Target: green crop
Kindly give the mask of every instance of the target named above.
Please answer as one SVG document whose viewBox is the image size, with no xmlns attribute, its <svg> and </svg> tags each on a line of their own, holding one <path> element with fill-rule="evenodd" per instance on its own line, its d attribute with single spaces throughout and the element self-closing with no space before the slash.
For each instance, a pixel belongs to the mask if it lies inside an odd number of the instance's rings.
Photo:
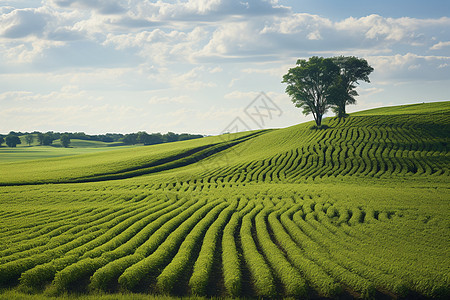
<svg viewBox="0 0 450 300">
<path fill-rule="evenodd" d="M 53 158 L 40 157 L 34 151 L 35 161 L 0 162 L 0 298 L 31 293 L 38 297 L 64 296 L 70 298 L 75 296 L 125 298 L 132 291 L 159 297 L 164 295 L 222 297 L 291 297 L 330 298 L 423 297 L 447 299 L 450 294 L 450 259 L 448 248 L 450 239 L 449 168 L 450 104 L 445 102 L 375 109 L 354 114 L 342 120 L 331 118 L 323 120 L 328 129 L 311 129 L 310 123 L 274 130 L 261 130 L 166 144 L 130 148 Z"/>
</svg>

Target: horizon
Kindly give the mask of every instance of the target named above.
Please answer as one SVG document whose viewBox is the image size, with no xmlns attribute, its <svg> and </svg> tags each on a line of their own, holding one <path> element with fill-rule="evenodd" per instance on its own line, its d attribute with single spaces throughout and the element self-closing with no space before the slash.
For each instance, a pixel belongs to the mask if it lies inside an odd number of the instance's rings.
<svg viewBox="0 0 450 300">
<path fill-rule="evenodd" d="M 43 133 L 50 132 L 63 134 L 66 133 L 83 133 L 89 136 L 102 135 L 115 134 L 124 135 L 131 134 L 135 134 L 139 132 L 139 131 L 123 133 L 124 132 L 104 132 L 94 133 L 75 131 L 66 131 L 64 132 L 52 130 L 44 132 L 35 130 L 31 131 L 24 131 L 26 132 L 11 130 L 17 133 L 27 133 L 32 134 L 35 132 Z M 419 102 L 413 103 L 397 104 L 375 107 L 367 109 L 353 111 L 349 114 L 376 109 L 392 107 L 414 105 L 450 101 L 450 100 L 438 100 L 436 101 Z M 146 133 L 151 134 L 166 134 L 170 132 L 177 134 L 202 135 L 203 137 L 214 136 L 225 134 L 224 132 L 217 134 L 207 134 L 192 132 L 175 132 L 170 130 L 166 132 L 149 132 L 145 131 Z M 268 128 L 264 129 L 281 129 L 313 121 L 314 120 L 306 120 L 286 127 Z M 324 120 L 329 118 L 333 118 L 336 116 L 325 115 Z M 6 136 L 10 133 L 1 133 L 0 131 L 0 136 Z"/>
<path fill-rule="evenodd" d="M 284 91 L 286 85 L 281 83 L 282 77 L 299 59 L 314 56 L 356 56 L 366 59 L 375 70 L 370 76 L 371 84 L 363 83 L 358 87 L 357 104 L 346 107 L 349 113 L 380 107 L 442 101 L 449 101 L 450 39 L 450 3 L 436 0 L 427 1 L 348 1 L 344 4 L 330 0 L 316 1 L 262 0 L 244 1 L 206 0 L 172 1 L 107 1 L 61 0 L 43 1 L 2 1 L 0 12 L 0 132 L 20 131 L 84 132 L 91 135 L 108 133 L 167 132 L 218 135 L 230 128 L 247 129 L 283 128 L 312 120 L 293 105 Z M 259 122 L 249 110 L 262 99 L 278 112 Z"/>
</svg>

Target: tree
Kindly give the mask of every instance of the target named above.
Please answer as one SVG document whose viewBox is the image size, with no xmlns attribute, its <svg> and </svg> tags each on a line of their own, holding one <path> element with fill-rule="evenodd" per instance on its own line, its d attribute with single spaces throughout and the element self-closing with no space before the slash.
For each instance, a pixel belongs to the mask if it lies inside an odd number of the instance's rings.
<svg viewBox="0 0 450 300">
<path fill-rule="evenodd" d="M 168 133 L 164 135 L 164 138 L 165 142 L 173 142 L 178 141 L 178 134 L 172 132 L 168 132 Z"/>
<path fill-rule="evenodd" d="M 54 137 L 52 132 L 48 132 L 43 135 L 43 145 L 51 145 L 55 139 L 55 137 Z"/>
<path fill-rule="evenodd" d="M 39 132 L 37 135 L 38 142 L 40 145 L 44 145 L 44 134 Z"/>
<path fill-rule="evenodd" d="M 1 145 L 4 141 L 4 139 L 1 135 L 0 138 L 0 148 L 1 146 Z"/>
<path fill-rule="evenodd" d="M 148 141 L 150 136 L 147 132 L 143 131 L 141 131 L 137 133 L 137 143 L 141 143 L 145 145 L 149 144 L 148 143 Z"/>
<path fill-rule="evenodd" d="M 194 139 L 201 138 L 205 136 L 198 134 L 194 134 L 182 133 L 180 134 L 179 135 L 178 140 L 180 141 Z"/>
<path fill-rule="evenodd" d="M 317 126 L 320 128 L 323 116 L 331 105 L 329 98 L 330 93 L 339 73 L 339 67 L 335 64 L 331 58 L 318 57 L 314 56 L 308 60 L 298 59 L 296 67 L 289 69 L 288 73 L 283 76 L 283 83 L 287 83 L 286 92 L 290 97 L 295 106 L 299 108 L 303 108 L 303 113 L 306 115 L 312 113 Z"/>
<path fill-rule="evenodd" d="M 62 136 L 61 134 L 60 141 L 62 146 L 66 148 L 68 148 L 70 144 L 70 138 L 68 134 L 63 134 Z"/>
<path fill-rule="evenodd" d="M 6 143 L 8 147 L 16 147 L 17 144 L 21 144 L 21 141 L 19 137 L 14 135 L 8 135 L 5 139 Z"/>
<path fill-rule="evenodd" d="M 124 138 L 122 139 L 123 143 L 130 145 L 135 145 L 137 142 L 137 135 L 136 133 L 132 133 L 130 134 L 126 134 Z"/>
<path fill-rule="evenodd" d="M 164 141 L 163 137 L 161 133 L 151 133 L 147 141 L 147 143 L 148 145 L 157 144 L 163 143 Z"/>
<path fill-rule="evenodd" d="M 342 118 L 346 116 L 346 105 L 355 104 L 356 102 L 355 98 L 358 94 L 355 89 L 358 84 L 358 81 L 361 80 L 369 83 L 370 81 L 368 76 L 374 69 L 369 65 L 365 59 L 361 59 L 353 56 L 348 57 L 341 56 L 332 58 L 333 62 L 339 67 L 339 74 L 336 78 L 333 86 L 330 91 L 330 102 L 333 106 L 332 110 L 336 113 L 337 117 Z"/>
<path fill-rule="evenodd" d="M 33 142 L 34 140 L 34 136 L 31 134 L 27 134 L 25 137 L 25 139 L 26 143 L 30 146 Z"/>
</svg>

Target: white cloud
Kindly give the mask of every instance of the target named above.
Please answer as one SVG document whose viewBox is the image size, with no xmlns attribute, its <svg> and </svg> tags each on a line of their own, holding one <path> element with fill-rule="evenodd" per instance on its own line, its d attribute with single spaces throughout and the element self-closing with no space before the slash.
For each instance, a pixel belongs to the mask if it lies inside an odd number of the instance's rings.
<svg viewBox="0 0 450 300">
<path fill-rule="evenodd" d="M 444 80 L 448 77 L 445 70 L 441 66 L 450 63 L 450 57 L 440 56 L 424 56 L 411 53 L 403 55 L 398 54 L 389 56 L 373 56 L 367 57 L 368 61 L 375 69 L 373 76 L 378 78 L 380 77 L 391 80 L 394 79 L 402 81 L 407 80 L 421 80 L 419 81 L 427 80 L 431 81 L 436 80 Z"/>
<path fill-rule="evenodd" d="M 0 94 L 0 102 L 13 101 L 15 101 L 20 102 L 28 99 L 33 97 L 33 93 L 29 91 L 9 91 L 11 92 L 7 92 Z"/>
<path fill-rule="evenodd" d="M 290 12 L 288 8 L 280 6 L 275 3 L 261 0 L 257 1 L 223 0 L 193 0 L 172 2 L 160 1 L 155 2 L 135 0 L 129 0 L 127 6 L 129 20 L 133 20 L 132 24 L 136 25 L 141 24 L 148 24 L 148 22 L 189 22 L 196 21 L 213 23 L 227 19 L 239 18 L 241 16 L 259 16 L 283 14 Z"/>
<path fill-rule="evenodd" d="M 241 72 L 249 74 L 260 74 L 269 75 L 277 78 L 281 78 L 283 74 L 285 74 L 289 68 L 293 67 L 293 64 L 296 64 L 294 59 L 292 64 L 285 64 L 279 65 L 278 62 L 274 68 L 272 63 L 270 66 L 262 66 L 251 68 L 246 68 L 241 70 Z"/>
<path fill-rule="evenodd" d="M 309 34 L 313 32 L 319 33 L 319 29 L 330 28 L 333 26 L 331 21 L 325 18 L 315 15 L 304 13 L 298 13 L 281 17 L 277 17 L 272 24 L 265 26 L 261 31 L 262 34 L 274 32 L 284 34 L 293 34 L 304 33 Z"/>
<path fill-rule="evenodd" d="M 0 16 L 0 35 L 9 38 L 21 38 L 26 37 L 30 35 L 41 36 L 47 24 L 48 15 L 40 9 L 27 8 L 25 9 L 16 9 L 9 12 Z"/>
<path fill-rule="evenodd" d="M 202 57 L 200 56 L 231 55 L 235 55 L 241 52 L 244 53 L 250 48 L 258 47 L 259 43 L 258 38 L 257 28 L 254 28 L 250 22 L 235 22 L 231 23 L 227 23 L 219 26 L 214 32 L 208 43 L 200 52 L 197 56 Z"/>
<path fill-rule="evenodd" d="M 222 0 L 189 0 L 185 5 L 186 9 L 190 11 L 196 12 L 200 14 L 205 14 L 209 12 L 214 11 L 218 9 L 222 3 Z"/>
<path fill-rule="evenodd" d="M 372 87 L 368 88 L 358 88 L 358 93 L 360 96 L 367 97 L 376 94 L 381 93 L 385 90 L 383 88 L 375 87 Z"/>
<path fill-rule="evenodd" d="M 410 82 L 430 83 L 448 78 L 449 55 L 445 52 L 450 45 L 448 38 L 450 19 L 389 18 L 379 15 L 333 20 L 320 15 L 299 12 L 282 6 L 275 0 L 186 0 L 182 1 L 100 0 L 54 0 L 50 1 L 34 1 L 32 7 L 24 8 L 33 1 L 8 2 L 8 6 L 0 6 L 0 82 L 2 111 L 25 109 L 31 117 L 35 111 L 37 116 L 19 122 L 35 124 L 63 124 L 64 118 L 52 114 L 71 115 L 66 119 L 87 129 L 98 119 L 107 124 L 99 131 L 133 131 L 133 126 L 148 124 L 167 130 L 183 131 L 185 127 L 199 132 L 207 127 L 208 133 L 216 133 L 242 109 L 242 102 L 251 101 L 262 89 L 284 110 L 289 121 L 277 120 L 276 126 L 295 122 L 302 113 L 293 107 L 283 91 L 285 87 L 281 82 L 282 75 L 295 65 L 296 59 L 314 56 L 353 55 L 366 58 L 375 69 L 371 77 L 374 86 L 360 90 L 363 101 L 376 101 L 375 97 L 385 97 L 393 90 L 416 86 Z M 173 128 L 161 127 L 160 123 L 167 123 L 167 112 L 172 110 L 174 102 L 182 109 L 193 109 L 192 113 L 181 120 L 172 120 Z M 3 114 L 0 128 L 10 128 L 20 123 Z M 212 128 L 206 126 L 215 118 L 220 121 Z M 101 116 L 108 109 L 114 111 L 109 117 Z M 430 50 L 439 51 L 440 56 L 430 54 Z M 428 94 L 417 88 L 416 95 Z M 192 120 L 197 116 L 205 119 L 198 122 Z M 136 115 L 135 119 L 127 117 L 127 113 Z M 447 92 L 435 93 L 439 97 Z"/>
<path fill-rule="evenodd" d="M 432 50 L 439 50 L 446 47 L 450 47 L 450 41 L 446 41 L 448 42 L 440 42 L 436 44 L 435 44 L 429 49 Z"/>
<path fill-rule="evenodd" d="M 151 104 L 160 104 L 165 103 L 163 104 L 171 103 L 175 103 L 182 104 L 191 103 L 194 101 L 188 96 L 184 95 L 180 95 L 178 96 L 173 97 L 163 96 L 161 97 L 157 96 L 153 96 L 149 99 L 148 103 Z"/>
<path fill-rule="evenodd" d="M 158 28 L 151 31 L 144 31 L 118 35 L 109 33 L 102 45 L 106 46 L 111 45 L 119 50 L 136 49 L 138 55 L 153 62 L 161 65 L 165 65 L 169 62 L 191 60 L 195 53 L 201 46 L 204 39 L 208 37 L 207 31 L 200 27 L 195 27 L 190 31 L 186 32 L 175 30 L 170 30 L 166 31 Z"/>
<path fill-rule="evenodd" d="M 225 58 L 233 60 L 260 60 L 273 61 L 300 53 L 305 56 L 311 53 L 318 53 L 343 51 L 360 52 L 365 51 L 369 54 L 392 51 L 392 46 L 408 44 L 417 47 L 426 46 L 434 50 L 447 46 L 447 42 L 437 43 L 431 39 L 445 35 L 445 28 L 450 27 L 450 18 L 430 19 L 400 18 L 395 19 L 374 15 L 358 18 L 349 18 L 336 22 L 320 16 L 304 13 L 293 13 L 288 9 L 277 6 L 277 2 L 257 1 L 250 1 L 246 10 L 242 1 L 208 0 L 190 0 L 186 2 L 163 2 L 84 0 L 55 0 L 38 8 L 17 9 L 5 8 L 0 16 L 0 31 L 4 37 L 20 39 L 22 43 L 15 51 L 27 63 L 33 60 L 33 53 L 41 53 L 59 46 L 63 43 L 71 48 L 91 42 L 100 48 L 113 46 L 116 50 L 128 52 L 132 56 L 136 55 L 162 65 L 179 60 L 194 62 L 216 61 Z M 60 41 L 60 44 L 47 43 L 45 48 L 36 47 L 29 41 L 22 39 L 31 36 L 40 41 Z M 6 41 L 5 46 L 9 49 L 17 46 Z M 264 18 L 242 17 L 242 16 L 264 15 Z M 435 31 L 439 35 L 431 37 L 429 31 Z M 25 55 L 26 51 L 30 52 L 30 48 L 34 49 L 29 55 Z M 68 41 L 79 41 L 70 45 Z M 205 20 L 207 14 L 210 18 Z"/>
<path fill-rule="evenodd" d="M 248 92 L 236 91 L 236 90 L 224 95 L 225 100 L 226 99 L 246 99 L 250 101 L 260 94 L 260 92 Z"/>
<path fill-rule="evenodd" d="M 321 40 L 322 38 L 322 37 L 319 31 L 317 30 L 313 32 L 310 32 L 307 36 L 308 39 L 311 40 Z"/>
<path fill-rule="evenodd" d="M 57 41 L 51 41 L 40 39 L 32 38 L 28 38 L 26 43 L 15 42 L 17 41 L 3 44 L 4 45 L 0 44 L 0 57 L 3 56 L 3 59 L 9 64 L 28 64 L 33 62 L 37 59 L 43 57 L 46 50 L 64 45 L 64 43 Z"/>
<path fill-rule="evenodd" d="M 102 14 L 116 14 L 124 12 L 126 10 L 125 5 L 127 5 L 127 1 L 115 0 L 54 0 L 50 1 L 57 7 L 66 8 L 70 8 L 93 9 L 98 12 Z"/>
<path fill-rule="evenodd" d="M 215 73 L 219 73 L 223 72 L 223 68 L 219 67 L 215 67 L 211 69 L 210 68 L 209 73 L 213 74 Z"/>
<path fill-rule="evenodd" d="M 405 18 L 387 18 L 377 15 L 369 15 L 369 16 L 358 18 L 358 19 L 351 17 L 335 24 L 336 27 L 340 32 L 341 30 L 360 34 L 363 33 L 365 38 L 369 39 L 393 41 L 399 41 L 404 40 L 412 42 L 415 41 L 423 36 L 422 31 L 432 28 L 444 28 L 450 25 L 450 18 L 445 17 L 438 19 L 420 19 L 404 17 Z"/>
<path fill-rule="evenodd" d="M 217 86 L 217 84 L 213 82 L 209 81 L 204 77 L 206 72 L 204 66 L 199 66 L 201 67 L 196 67 L 185 73 L 179 74 L 173 74 L 169 75 L 168 81 L 170 82 L 172 86 L 181 90 L 186 90 L 197 91 L 203 88 L 212 88 Z"/>
<path fill-rule="evenodd" d="M 13 91 L 7 92 L 0 94 L 0 101 L 15 101 L 24 103 L 35 104 L 33 103 L 48 104 L 48 103 L 57 104 L 63 102 L 77 102 L 82 99 L 85 101 L 96 101 L 102 98 L 98 97 L 89 96 L 87 91 L 83 91 L 74 86 L 63 86 L 60 91 L 54 91 L 46 94 L 36 93 L 29 91 Z"/>
</svg>

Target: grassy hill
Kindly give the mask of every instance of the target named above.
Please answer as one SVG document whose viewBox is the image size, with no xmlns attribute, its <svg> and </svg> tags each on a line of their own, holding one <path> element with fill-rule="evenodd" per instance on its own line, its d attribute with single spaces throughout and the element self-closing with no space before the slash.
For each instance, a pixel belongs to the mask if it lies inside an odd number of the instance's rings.
<svg viewBox="0 0 450 300">
<path fill-rule="evenodd" d="M 41 296 L 110 293 L 120 298 L 118 292 L 184 296 L 194 295 L 207 296 L 345 298 L 421 297 L 446 298 L 450 295 L 450 259 L 448 244 L 450 240 L 449 171 L 450 101 L 375 109 L 356 113 L 343 120 L 331 118 L 325 120 L 328 129 L 314 130 L 311 122 L 282 129 L 247 132 L 173 143 L 30 161 L 0 163 L 0 289 L 0 297 L 26 297 L 28 292 Z"/>
<path fill-rule="evenodd" d="M 310 122 L 283 129 L 254 131 L 255 132 L 204 138 L 192 141 L 187 141 L 136 148 L 97 153 L 81 156 L 59 158 L 42 162 L 7 164 L 2 167 L 6 174 L 0 180 L 0 184 L 83 182 L 127 178 L 165 171 L 169 171 L 184 180 L 195 178 L 211 181 L 221 178 L 228 182 L 254 182 L 269 181 L 298 182 L 306 179 L 325 178 L 338 178 L 346 176 L 385 178 L 423 175 L 424 176 L 449 175 L 448 141 L 450 134 L 450 102 L 404 106 L 378 109 L 357 113 L 344 120 L 328 119 L 324 123 L 330 128 L 323 130 L 312 130 Z"/>
<path fill-rule="evenodd" d="M 81 148 L 93 148 L 112 147 L 123 146 L 123 143 L 119 142 L 111 142 L 93 141 L 89 140 L 71 139 L 70 147 Z M 59 139 L 53 142 L 54 144 L 59 145 L 61 144 Z"/>
</svg>

